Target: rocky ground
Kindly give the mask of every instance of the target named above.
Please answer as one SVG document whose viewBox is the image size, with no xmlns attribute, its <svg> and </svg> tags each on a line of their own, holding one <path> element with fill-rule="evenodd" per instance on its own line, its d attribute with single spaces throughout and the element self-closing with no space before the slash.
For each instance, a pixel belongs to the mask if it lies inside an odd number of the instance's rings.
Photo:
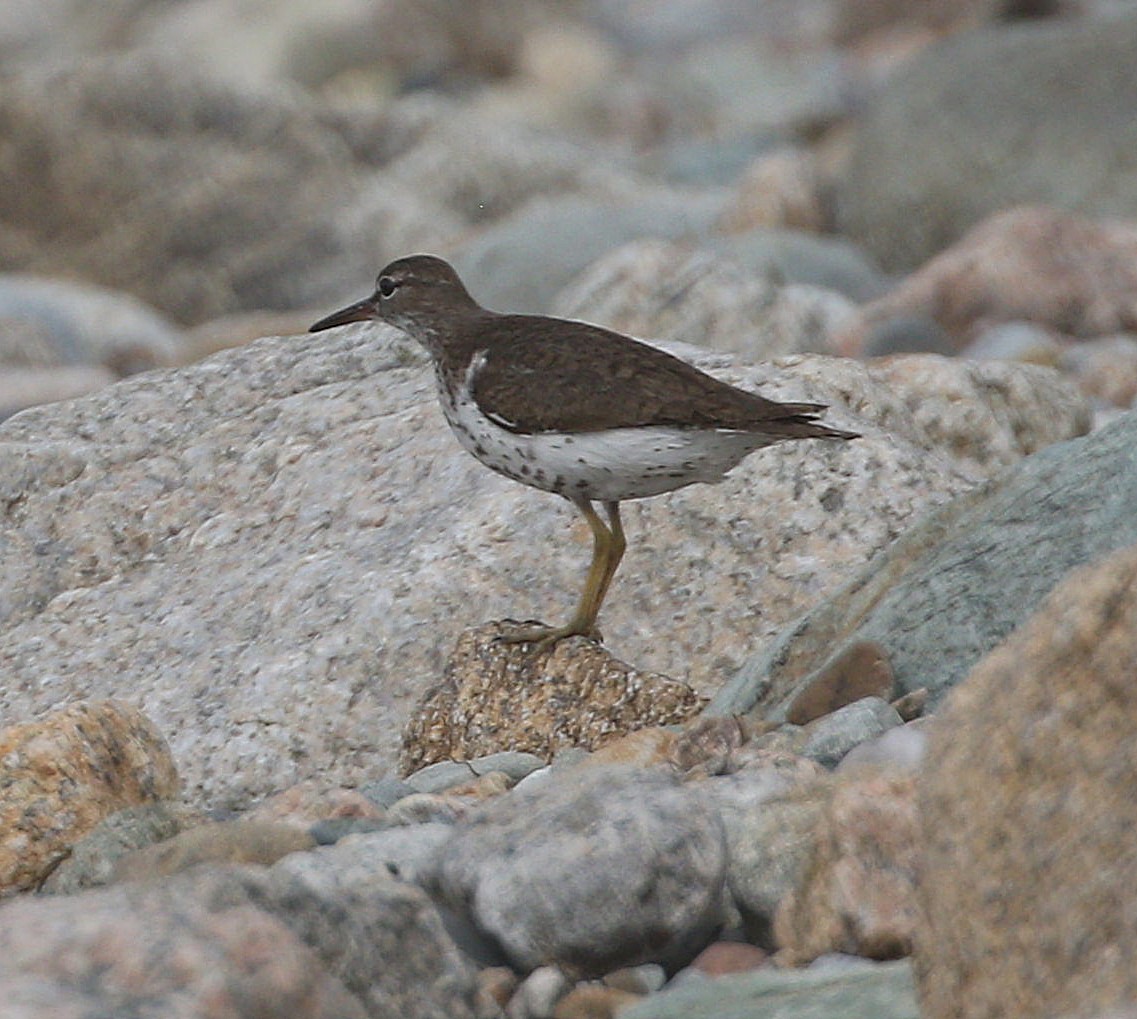
<svg viewBox="0 0 1137 1019">
<path fill-rule="evenodd" d="M 52 0 L 0 10 L 0 896 L 0 1017 L 380 1017 L 1119 1016 L 1136 1012 L 1134 790 L 1137 769 L 1137 118 L 1137 5 L 1125 2 L 598 0 L 337 0 L 328 4 Z M 630 548 L 602 615 L 603 644 L 574 638 L 542 651 L 495 641 L 511 619 L 567 615 L 588 555 L 588 534 L 564 503 L 495 476 L 462 452 L 442 422 L 424 352 L 396 330 L 360 324 L 310 336 L 310 322 L 366 292 L 385 261 L 416 250 L 447 256 L 483 305 L 591 320 L 660 344 L 719 376 L 777 399 L 818 401 L 856 443 L 777 446 L 748 458 L 725 482 L 624 506 Z"/>
</svg>

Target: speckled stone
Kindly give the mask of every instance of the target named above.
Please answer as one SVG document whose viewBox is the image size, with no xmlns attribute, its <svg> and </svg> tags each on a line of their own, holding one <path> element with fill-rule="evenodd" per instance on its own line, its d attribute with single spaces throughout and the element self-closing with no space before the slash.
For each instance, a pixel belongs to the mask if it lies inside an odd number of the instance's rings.
<svg viewBox="0 0 1137 1019">
<path fill-rule="evenodd" d="M 167 744 L 151 722 L 136 709 L 117 701 L 75 703 L 38 721 L 14 725 L 0 731 L 0 892 L 35 887 L 70 850 L 70 846 L 108 815 L 124 807 L 171 798 L 178 793 L 178 775 Z"/>
<path fill-rule="evenodd" d="M 620 661 L 601 646 L 580 637 L 561 641 L 550 648 L 536 652 L 530 645 L 501 643 L 496 638 L 510 628 L 508 624 L 494 623 L 465 632 L 459 639 L 442 683 L 428 692 L 412 714 L 404 732 L 400 766 L 405 774 L 444 759 L 468 759 L 508 748 L 551 758 L 556 751 L 568 747 L 592 748 L 634 729 L 682 722 L 695 715 L 704 702 L 689 686 L 656 673 L 638 670 Z"/>
</svg>

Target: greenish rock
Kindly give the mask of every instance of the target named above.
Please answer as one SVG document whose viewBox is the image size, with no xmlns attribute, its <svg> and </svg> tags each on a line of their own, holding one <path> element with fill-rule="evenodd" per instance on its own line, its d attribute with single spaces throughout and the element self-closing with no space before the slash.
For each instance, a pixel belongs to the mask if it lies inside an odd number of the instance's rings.
<svg viewBox="0 0 1137 1019">
<path fill-rule="evenodd" d="M 847 969 L 830 967 L 793 971 L 763 970 L 695 982 L 651 996 L 620 1012 L 620 1019 L 863 1019 L 920 1019 L 909 961 L 903 960 L 884 964 L 868 964 Z"/>
<path fill-rule="evenodd" d="M 969 672 L 976 662 L 1022 623 L 1070 570 L 1137 541 L 1137 413 L 1130 412 L 1093 434 L 1051 446 L 1019 462 L 997 480 L 930 513 L 823 603 L 790 625 L 737 673 L 712 700 L 707 713 L 721 715 L 756 710 L 776 721 L 804 678 L 859 641 L 876 641 L 886 649 L 896 677 L 896 696 L 926 687 L 930 712 Z"/>
</svg>

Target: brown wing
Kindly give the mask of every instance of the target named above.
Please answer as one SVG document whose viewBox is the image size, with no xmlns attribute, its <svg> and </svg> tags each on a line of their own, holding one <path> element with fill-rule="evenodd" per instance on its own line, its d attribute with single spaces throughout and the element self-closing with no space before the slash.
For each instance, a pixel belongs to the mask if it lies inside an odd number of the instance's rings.
<svg viewBox="0 0 1137 1019">
<path fill-rule="evenodd" d="M 501 315 L 485 320 L 486 342 L 473 335 L 467 340 L 487 353 L 473 380 L 473 397 L 483 409 L 492 408 L 495 419 L 515 432 L 573 431 L 578 432 L 651 425 L 670 425 L 772 432 L 783 437 L 852 437 L 812 420 L 826 406 L 812 403 L 778 403 L 725 384 L 672 355 L 600 327 L 539 316 Z"/>
</svg>

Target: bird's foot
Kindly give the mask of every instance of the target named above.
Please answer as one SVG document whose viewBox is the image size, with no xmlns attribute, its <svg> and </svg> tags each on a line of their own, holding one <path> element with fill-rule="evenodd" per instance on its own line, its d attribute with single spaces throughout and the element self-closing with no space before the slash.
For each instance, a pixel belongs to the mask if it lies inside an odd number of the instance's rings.
<svg viewBox="0 0 1137 1019">
<path fill-rule="evenodd" d="M 496 641 L 507 644 L 533 644 L 537 650 L 545 650 L 563 639 L 574 636 L 581 636 L 596 643 L 602 643 L 602 636 L 596 625 L 587 625 L 575 619 L 562 626 L 552 627 L 541 624 L 515 624 L 516 628 L 499 634 Z"/>
</svg>

